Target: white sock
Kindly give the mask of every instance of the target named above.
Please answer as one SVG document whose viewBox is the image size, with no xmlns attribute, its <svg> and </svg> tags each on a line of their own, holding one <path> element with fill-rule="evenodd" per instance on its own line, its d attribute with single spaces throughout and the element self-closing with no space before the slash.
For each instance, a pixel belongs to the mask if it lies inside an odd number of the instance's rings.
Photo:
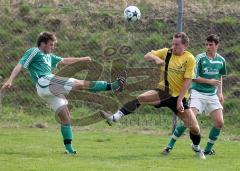
<svg viewBox="0 0 240 171">
<path fill-rule="evenodd" d="M 110 117 L 111 121 L 118 121 L 120 118 L 124 116 L 124 115 L 119 109 L 117 112 Z"/>
<path fill-rule="evenodd" d="M 194 145 L 193 143 L 193 148 L 197 151 L 201 150 L 200 149 L 200 146 L 198 145 Z"/>
</svg>

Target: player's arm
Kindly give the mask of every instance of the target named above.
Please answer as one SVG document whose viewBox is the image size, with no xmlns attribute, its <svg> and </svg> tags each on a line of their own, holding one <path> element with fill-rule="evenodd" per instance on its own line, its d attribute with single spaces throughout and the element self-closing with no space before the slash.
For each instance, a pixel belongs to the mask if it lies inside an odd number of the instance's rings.
<svg viewBox="0 0 240 171">
<path fill-rule="evenodd" d="M 192 81 L 192 79 L 190 78 L 185 78 L 183 86 L 178 97 L 177 103 L 177 107 L 178 111 L 183 112 L 184 110 L 184 108 L 182 102 L 183 99 L 185 94 L 186 94 L 191 85 Z"/>
<path fill-rule="evenodd" d="M 158 57 L 154 55 L 150 52 L 148 53 L 144 56 L 144 59 L 147 61 L 153 61 L 157 64 L 162 65 L 164 64 L 164 60 L 163 60 Z"/>
<path fill-rule="evenodd" d="M 190 87 L 195 74 L 194 74 L 195 72 L 194 71 L 196 64 L 195 58 L 192 55 L 192 58 L 191 56 L 187 62 L 186 66 L 186 70 L 184 74 L 184 82 L 182 87 L 179 93 L 179 95 L 177 101 L 177 108 L 179 112 L 183 112 L 184 110 L 183 104 L 182 101 L 183 100 L 185 95 Z"/>
<path fill-rule="evenodd" d="M 223 103 L 224 101 L 224 97 L 222 91 L 222 75 L 220 78 L 220 83 L 218 87 L 217 94 L 218 97 L 220 102 Z"/>
<path fill-rule="evenodd" d="M 218 86 L 220 83 L 220 81 L 215 79 L 208 79 L 200 77 L 200 75 L 202 67 L 201 65 L 202 65 L 201 55 L 197 55 L 196 60 L 196 65 L 194 69 L 195 77 L 193 78 L 193 82 L 201 83 L 204 84 L 208 84 L 214 86 Z"/>
<path fill-rule="evenodd" d="M 12 86 L 12 82 L 20 72 L 22 68 L 22 65 L 21 64 L 17 64 L 13 70 L 8 80 L 6 81 L 8 82 L 5 82 L 1 89 L 10 88 Z"/>
<path fill-rule="evenodd" d="M 68 65 L 72 64 L 76 62 L 82 61 L 83 62 L 90 62 L 93 60 L 91 58 L 87 56 L 88 57 L 82 57 L 78 58 L 74 57 L 63 58 L 59 63 L 59 64 Z"/>
<path fill-rule="evenodd" d="M 211 79 L 201 78 L 203 77 L 198 76 L 198 77 L 193 79 L 193 81 L 199 83 L 203 83 L 208 84 L 214 86 L 220 86 L 221 84 L 221 80 Z"/>
</svg>

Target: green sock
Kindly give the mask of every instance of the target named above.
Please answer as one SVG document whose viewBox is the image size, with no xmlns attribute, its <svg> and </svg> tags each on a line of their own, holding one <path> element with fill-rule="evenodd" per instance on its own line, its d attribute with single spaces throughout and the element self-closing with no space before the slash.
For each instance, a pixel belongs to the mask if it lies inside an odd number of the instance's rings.
<svg viewBox="0 0 240 171">
<path fill-rule="evenodd" d="M 186 128 L 183 123 L 179 123 L 181 124 L 178 124 L 174 131 L 174 132 L 171 139 L 170 140 L 167 146 L 168 147 L 172 149 L 173 149 L 173 148 L 175 144 L 177 139 L 183 134 L 186 129 Z"/>
<path fill-rule="evenodd" d="M 72 153 L 76 150 L 73 149 L 72 143 L 71 145 L 72 138 L 73 140 L 73 135 L 71 125 L 61 125 L 61 131 L 63 138 L 65 147 L 67 151 L 67 152 Z"/>
<path fill-rule="evenodd" d="M 88 90 L 92 92 L 101 91 L 117 90 L 118 89 L 120 85 L 119 86 L 119 81 L 116 81 L 112 83 L 108 83 L 105 81 L 92 81 L 91 80 L 90 85 Z"/>
<path fill-rule="evenodd" d="M 95 92 L 98 91 L 106 91 L 107 89 L 107 84 L 109 84 L 105 81 L 92 81 L 90 82 L 89 91 Z"/>
<path fill-rule="evenodd" d="M 208 142 L 205 148 L 205 151 L 209 152 L 210 151 L 211 151 L 214 144 L 216 140 L 217 140 L 220 133 L 220 131 L 221 129 L 213 127 L 212 126 L 211 132 L 210 130 Z"/>
</svg>

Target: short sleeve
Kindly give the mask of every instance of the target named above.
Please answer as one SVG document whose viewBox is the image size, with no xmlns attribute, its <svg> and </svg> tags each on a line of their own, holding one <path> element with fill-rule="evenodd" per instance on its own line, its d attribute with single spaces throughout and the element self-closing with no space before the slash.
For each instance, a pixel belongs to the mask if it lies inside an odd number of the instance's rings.
<svg viewBox="0 0 240 171">
<path fill-rule="evenodd" d="M 166 48 L 162 48 L 164 49 L 156 50 L 157 51 L 153 50 L 152 49 L 151 54 L 156 56 L 164 60 L 166 57 L 168 49 Z"/>
<path fill-rule="evenodd" d="M 223 66 L 219 72 L 220 75 L 225 76 L 227 75 L 226 63 L 224 59 L 223 64 Z"/>
<path fill-rule="evenodd" d="M 18 63 L 23 66 L 26 70 L 33 59 L 37 54 L 39 51 L 39 49 L 37 48 L 30 48 L 32 49 L 27 50 L 21 58 Z"/>
<path fill-rule="evenodd" d="M 196 57 L 196 65 L 194 71 L 194 75 L 195 75 L 194 77 L 196 80 L 197 76 L 198 78 L 201 72 L 200 69 L 201 71 L 201 57 L 202 56 L 198 55 Z"/>
<path fill-rule="evenodd" d="M 52 68 L 56 68 L 59 62 L 62 61 L 63 58 L 53 54 L 51 54 L 51 59 L 52 61 L 51 66 Z"/>
<path fill-rule="evenodd" d="M 194 70 L 196 63 L 195 59 L 192 55 L 187 61 L 186 66 L 186 70 L 184 74 L 184 78 L 188 78 L 193 79 L 194 77 Z"/>
</svg>

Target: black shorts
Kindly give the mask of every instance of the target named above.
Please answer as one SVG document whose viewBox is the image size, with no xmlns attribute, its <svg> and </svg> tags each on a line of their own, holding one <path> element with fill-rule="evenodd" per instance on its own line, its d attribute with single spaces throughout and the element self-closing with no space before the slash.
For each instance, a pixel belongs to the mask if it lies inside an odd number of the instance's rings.
<svg viewBox="0 0 240 171">
<path fill-rule="evenodd" d="M 157 108 L 163 107 L 167 107 L 171 109 L 177 116 L 178 113 L 177 106 L 177 102 L 178 96 L 176 97 L 174 97 L 170 95 L 166 92 L 162 90 L 158 89 L 154 89 L 158 92 L 160 100 L 160 104 L 156 105 L 153 105 Z M 182 101 L 183 103 L 184 110 L 190 108 L 188 104 L 188 102 L 185 97 Z"/>
</svg>

